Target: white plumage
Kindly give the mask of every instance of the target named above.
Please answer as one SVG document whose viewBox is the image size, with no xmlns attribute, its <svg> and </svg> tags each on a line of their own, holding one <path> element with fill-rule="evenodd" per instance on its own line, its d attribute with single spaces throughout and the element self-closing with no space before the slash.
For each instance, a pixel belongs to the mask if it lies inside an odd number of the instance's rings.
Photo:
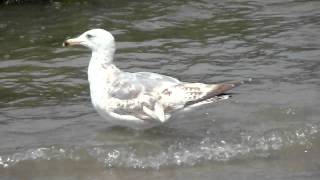
<svg viewBox="0 0 320 180">
<path fill-rule="evenodd" d="M 113 63 L 113 58 L 115 51 L 115 42 L 113 36 L 109 32 L 102 29 L 94 29 L 86 32 L 76 38 L 66 40 L 63 44 L 64 46 L 75 45 L 82 45 L 92 49 L 92 55 L 88 69 L 88 78 L 90 85 L 90 91 L 92 103 L 97 112 L 108 121 L 116 125 L 126 126 L 138 129 L 147 128 L 166 122 L 170 117 L 173 112 L 193 106 L 208 103 L 214 102 L 221 99 L 227 99 L 229 96 L 222 94 L 226 92 L 242 82 L 235 82 L 216 84 L 190 83 L 182 82 L 177 79 L 167 76 L 159 74 L 147 72 L 140 72 L 134 73 L 124 72 L 117 68 Z"/>
</svg>

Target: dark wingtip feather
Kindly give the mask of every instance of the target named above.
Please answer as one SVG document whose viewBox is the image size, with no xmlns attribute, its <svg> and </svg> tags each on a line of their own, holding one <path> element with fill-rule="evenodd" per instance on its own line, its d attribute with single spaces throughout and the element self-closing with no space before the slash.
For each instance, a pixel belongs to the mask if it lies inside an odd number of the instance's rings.
<svg viewBox="0 0 320 180">
<path fill-rule="evenodd" d="M 210 93 L 206 96 L 217 96 L 222 94 L 238 86 L 252 81 L 251 77 L 250 79 L 239 81 L 234 81 L 224 82 L 216 85 L 216 86 L 211 93 Z"/>
<path fill-rule="evenodd" d="M 236 87 L 236 84 L 232 83 L 223 83 L 215 85 L 215 87 L 210 93 L 209 92 L 207 96 L 217 96 L 226 92 L 235 87 Z"/>
<path fill-rule="evenodd" d="M 252 81 L 251 77 L 250 79 L 239 81 L 232 81 L 216 84 L 215 85 L 211 92 L 210 92 L 205 96 L 199 99 L 192 101 L 187 102 L 185 105 L 186 106 L 192 105 L 199 102 L 212 98 L 212 97 L 224 95 L 226 92 L 240 85 L 251 82 Z"/>
</svg>

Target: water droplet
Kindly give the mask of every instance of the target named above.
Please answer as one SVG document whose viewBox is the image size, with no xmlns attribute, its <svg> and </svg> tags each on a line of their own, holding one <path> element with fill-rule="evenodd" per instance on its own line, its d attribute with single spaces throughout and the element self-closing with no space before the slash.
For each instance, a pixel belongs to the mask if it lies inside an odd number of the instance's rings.
<svg viewBox="0 0 320 180">
<path fill-rule="evenodd" d="M 9 59 L 11 57 L 9 56 L 11 55 L 7 54 L 2 57 L 5 59 Z"/>
<path fill-rule="evenodd" d="M 61 148 L 60 147 L 59 152 L 65 153 L 65 150 Z"/>
<path fill-rule="evenodd" d="M 0 24 L 0 28 L 6 28 L 7 26 L 7 24 Z"/>
<path fill-rule="evenodd" d="M 286 114 L 289 115 L 295 115 L 296 114 L 293 108 L 289 108 L 286 110 Z"/>
<path fill-rule="evenodd" d="M 61 3 L 59 2 L 55 2 L 51 4 L 55 7 L 53 8 L 60 9 L 61 7 Z"/>
</svg>

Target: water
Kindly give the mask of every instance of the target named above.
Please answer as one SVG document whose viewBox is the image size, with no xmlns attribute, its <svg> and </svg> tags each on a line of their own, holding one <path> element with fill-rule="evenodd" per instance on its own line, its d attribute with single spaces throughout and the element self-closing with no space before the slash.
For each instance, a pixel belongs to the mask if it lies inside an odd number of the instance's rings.
<svg viewBox="0 0 320 180">
<path fill-rule="evenodd" d="M 224 1 L 103 1 L 95 0 L 76 3 L 23 4 L 16 6 L 0 6 L 0 179 L 171 179 L 257 179 L 261 180 L 278 179 L 297 179 L 301 180 L 320 179 L 320 113 L 319 109 L 320 45 L 320 1 L 289 0 L 269 1 L 256 0 Z M 233 99 L 212 105 L 208 105 L 186 114 L 178 113 L 173 117 L 174 121 L 146 131 L 136 131 L 124 128 L 111 127 L 99 117 L 92 107 L 90 102 L 86 71 L 90 55 L 88 50 L 80 47 L 64 48 L 60 45 L 66 38 L 73 37 L 89 29 L 98 27 L 107 29 L 115 35 L 117 46 L 116 65 L 126 71 L 150 71 L 177 77 L 185 81 L 218 82 L 228 80 L 240 80 L 252 78 L 252 82 L 239 87 L 233 91 Z"/>
</svg>

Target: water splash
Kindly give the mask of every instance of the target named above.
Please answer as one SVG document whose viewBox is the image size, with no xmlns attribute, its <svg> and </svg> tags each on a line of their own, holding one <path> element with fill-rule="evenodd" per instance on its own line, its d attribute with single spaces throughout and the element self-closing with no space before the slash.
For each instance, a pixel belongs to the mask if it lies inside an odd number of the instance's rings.
<svg viewBox="0 0 320 180">
<path fill-rule="evenodd" d="M 291 130 L 276 129 L 266 132 L 262 135 L 253 135 L 245 134 L 241 136 L 240 142 L 236 143 L 222 140 L 218 140 L 212 137 L 206 137 L 199 141 L 190 143 L 182 141 L 170 145 L 165 149 L 155 152 L 150 153 L 147 151 L 141 152 L 136 148 L 131 145 L 125 145 L 118 147 L 108 145 L 104 145 L 92 147 L 60 147 L 56 146 L 37 148 L 15 153 L 10 155 L 6 155 L 0 156 L 0 166 L 7 168 L 15 165 L 20 162 L 28 160 L 66 160 L 79 161 L 92 159 L 102 164 L 106 167 L 145 168 L 153 168 L 158 169 L 162 167 L 179 166 L 192 166 L 207 161 L 212 161 L 223 162 L 240 159 L 244 159 L 252 157 L 264 158 L 268 157 L 275 151 L 295 145 L 301 145 L 307 148 L 312 146 L 312 139 L 319 134 L 320 126 L 315 124 L 309 124 L 302 128 Z"/>
</svg>

